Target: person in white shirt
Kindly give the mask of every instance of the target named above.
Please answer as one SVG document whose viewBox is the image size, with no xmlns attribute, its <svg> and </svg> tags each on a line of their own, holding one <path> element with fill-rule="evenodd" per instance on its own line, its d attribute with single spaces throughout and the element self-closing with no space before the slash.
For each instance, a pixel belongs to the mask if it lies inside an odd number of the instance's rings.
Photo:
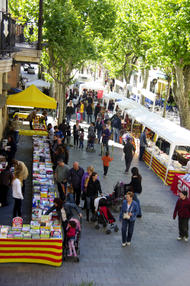
<svg viewBox="0 0 190 286">
<path fill-rule="evenodd" d="M 20 174 L 17 172 L 14 173 L 14 178 L 12 182 L 12 195 L 14 199 L 15 203 L 14 202 L 13 217 L 19 216 L 20 217 L 22 216 L 21 211 L 22 201 L 24 198 L 22 192 L 22 184 L 21 179 L 19 179 Z"/>
</svg>

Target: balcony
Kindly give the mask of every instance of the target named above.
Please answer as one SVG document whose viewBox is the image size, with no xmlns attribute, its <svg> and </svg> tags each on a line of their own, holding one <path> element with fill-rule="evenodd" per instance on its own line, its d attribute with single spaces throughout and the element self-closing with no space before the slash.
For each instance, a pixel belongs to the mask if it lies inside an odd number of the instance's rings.
<svg viewBox="0 0 190 286">
<path fill-rule="evenodd" d="M 11 52 L 12 54 L 14 52 L 15 44 L 15 20 L 12 19 L 10 15 L 4 12 L 0 11 L 0 59 L 4 59 L 11 56 Z"/>
</svg>

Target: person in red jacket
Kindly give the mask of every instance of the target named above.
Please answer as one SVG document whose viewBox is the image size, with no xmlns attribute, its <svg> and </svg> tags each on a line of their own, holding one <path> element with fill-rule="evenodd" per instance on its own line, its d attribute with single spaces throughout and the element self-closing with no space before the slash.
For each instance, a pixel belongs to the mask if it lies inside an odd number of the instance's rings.
<svg viewBox="0 0 190 286">
<path fill-rule="evenodd" d="M 69 221 L 67 228 L 67 237 L 69 249 L 70 252 L 68 256 L 77 256 L 74 241 L 75 243 L 76 229 L 76 223 L 73 221 Z"/>
<path fill-rule="evenodd" d="M 173 215 L 173 219 L 175 219 L 178 214 L 178 220 L 179 236 L 176 240 L 180 240 L 185 239 L 183 240 L 187 242 L 188 240 L 188 224 L 190 216 L 190 201 L 187 197 L 187 193 L 186 191 L 182 191 L 179 196 L 179 198 L 176 204 Z"/>
</svg>

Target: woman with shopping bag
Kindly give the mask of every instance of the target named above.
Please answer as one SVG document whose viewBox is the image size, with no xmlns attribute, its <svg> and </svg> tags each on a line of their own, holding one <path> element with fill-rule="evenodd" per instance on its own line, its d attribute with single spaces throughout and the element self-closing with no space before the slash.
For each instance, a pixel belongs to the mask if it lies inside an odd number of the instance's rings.
<svg viewBox="0 0 190 286">
<path fill-rule="evenodd" d="M 120 220 L 122 223 L 122 245 L 124 248 L 127 244 L 129 246 L 131 243 L 132 236 L 133 234 L 136 217 L 138 213 L 139 212 L 137 203 L 133 200 L 134 193 L 130 191 L 128 193 L 127 191 L 126 197 L 123 202 L 120 214 Z"/>
</svg>

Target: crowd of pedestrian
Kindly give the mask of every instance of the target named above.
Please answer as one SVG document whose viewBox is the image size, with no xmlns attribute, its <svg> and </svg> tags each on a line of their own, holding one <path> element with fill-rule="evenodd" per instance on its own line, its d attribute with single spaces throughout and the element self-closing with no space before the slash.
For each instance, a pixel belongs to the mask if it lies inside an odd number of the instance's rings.
<svg viewBox="0 0 190 286">
<path fill-rule="evenodd" d="M 88 166 L 86 172 L 79 162 L 72 162 L 72 168 L 69 159 L 69 153 L 72 152 L 71 146 L 80 150 L 84 150 L 85 130 L 80 125 L 85 119 L 88 124 L 87 145 L 87 151 L 94 150 L 94 143 L 102 143 L 101 154 L 101 160 L 103 164 L 103 174 L 105 178 L 108 174 L 109 164 L 113 159 L 113 155 L 110 155 L 109 141 L 112 136 L 115 142 L 119 142 L 121 126 L 121 117 L 119 112 L 110 118 L 107 111 L 100 101 L 96 101 L 96 92 L 84 90 L 81 96 L 71 90 L 67 100 L 66 117 L 59 126 L 52 126 L 52 124 L 48 124 L 48 135 L 55 179 L 59 196 L 60 197 L 55 199 L 53 207 L 46 212 L 46 215 L 56 209 L 64 230 L 64 243 L 67 236 L 69 242 L 70 254 L 76 256 L 75 250 L 73 246 L 73 238 L 75 234 L 76 225 L 68 222 L 73 215 L 72 210 L 75 210 L 80 217 L 82 217 L 82 209 L 86 210 L 86 221 L 94 220 L 95 212 L 94 202 L 97 197 L 102 195 L 102 188 L 99 176 L 92 165 Z M 7 196 L 10 188 L 12 188 L 12 195 L 14 200 L 13 217 L 18 216 L 22 216 L 22 202 L 24 198 L 25 188 L 25 181 L 28 176 L 28 172 L 27 168 L 23 162 L 15 160 L 15 154 L 17 150 L 17 144 L 19 139 L 18 134 L 17 117 L 13 125 L 13 136 L 8 136 L 6 155 L 8 164 L 4 171 L 0 172 L 0 202 L 2 207 L 8 205 Z M 133 234 L 135 222 L 137 217 L 142 218 L 141 207 L 139 197 L 142 191 L 142 178 L 137 167 L 131 168 L 131 180 L 126 184 L 127 192 L 124 197 L 119 218 L 122 224 L 122 246 L 130 245 Z M 188 240 L 188 222 L 190 215 L 190 202 L 185 192 L 182 192 L 174 210 L 173 219 L 178 215 L 179 219 L 179 235 L 178 240 Z M 126 143 L 123 148 L 123 152 L 125 160 L 125 173 L 129 172 L 132 160 L 136 151 L 136 149 L 129 136 Z M 140 136 L 140 148 L 139 159 L 141 162 L 147 143 L 147 129 L 145 129 Z M 71 118 L 76 114 L 76 122 L 72 127 L 71 123 Z M 82 206 L 81 202 L 81 198 L 84 202 Z M 14 165 L 14 172 L 12 169 Z"/>
</svg>

